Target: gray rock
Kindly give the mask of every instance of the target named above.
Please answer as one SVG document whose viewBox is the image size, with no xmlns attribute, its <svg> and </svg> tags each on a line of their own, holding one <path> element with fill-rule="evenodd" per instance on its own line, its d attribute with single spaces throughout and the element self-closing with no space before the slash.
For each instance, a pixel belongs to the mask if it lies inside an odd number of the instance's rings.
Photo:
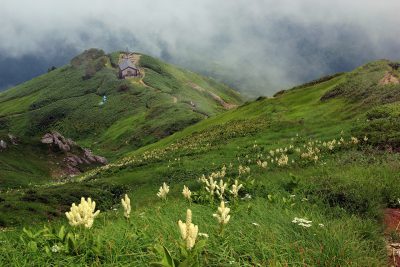
<svg viewBox="0 0 400 267">
<path fill-rule="evenodd" d="M 75 145 L 75 144 L 71 139 L 67 139 L 59 133 L 55 131 L 51 133 L 47 133 L 41 138 L 41 142 L 45 144 L 55 145 L 57 147 L 61 150 L 65 152 L 67 152 L 71 150 L 71 147 Z"/>
<path fill-rule="evenodd" d="M 74 176 L 81 173 L 79 166 L 81 165 L 100 164 L 104 165 L 107 164 L 107 159 L 103 157 L 95 155 L 93 153 L 90 149 L 83 148 L 76 144 L 72 139 L 66 138 L 58 132 L 54 131 L 50 133 L 46 133 L 41 139 L 41 143 L 49 145 L 50 148 L 63 151 L 66 155 L 63 161 L 64 163 L 63 172 L 69 176 Z"/>
<path fill-rule="evenodd" d="M 94 156 L 96 160 L 96 162 L 102 164 L 102 165 L 106 165 L 108 162 L 106 158 L 101 156 Z"/>
<path fill-rule="evenodd" d="M 49 133 L 47 133 L 41 138 L 41 142 L 45 144 L 52 144 L 54 139 L 53 140 L 53 135 Z"/>
<path fill-rule="evenodd" d="M 5 150 L 7 148 L 7 144 L 4 140 L 0 140 L 0 150 Z"/>
</svg>

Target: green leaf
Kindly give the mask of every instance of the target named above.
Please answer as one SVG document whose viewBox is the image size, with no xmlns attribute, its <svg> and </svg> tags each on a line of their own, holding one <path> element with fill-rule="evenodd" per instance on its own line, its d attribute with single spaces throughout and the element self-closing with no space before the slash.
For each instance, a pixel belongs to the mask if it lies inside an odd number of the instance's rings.
<svg viewBox="0 0 400 267">
<path fill-rule="evenodd" d="M 170 253 L 166 247 L 164 246 L 159 245 L 155 245 L 154 248 L 162 257 L 161 261 L 159 262 L 151 263 L 150 266 L 169 267 L 176 267 L 175 261 L 172 257 Z"/>
<path fill-rule="evenodd" d="M 199 253 L 203 250 L 206 245 L 207 241 L 203 239 L 203 240 L 198 241 L 196 244 L 194 249 L 195 249 L 197 253 Z"/>
<path fill-rule="evenodd" d="M 29 238 L 33 239 L 34 237 L 33 233 L 32 232 L 28 230 L 27 230 L 24 226 L 23 231 Z"/>
<path fill-rule="evenodd" d="M 60 240 L 64 240 L 65 236 L 65 227 L 63 226 L 61 226 L 60 231 L 59 229 L 58 235 L 57 235 Z"/>
<path fill-rule="evenodd" d="M 37 245 L 37 243 L 33 241 L 30 241 L 28 244 L 29 251 L 30 249 L 32 252 L 36 252 L 38 250 Z"/>
<path fill-rule="evenodd" d="M 45 250 L 46 254 L 51 255 L 51 251 L 49 247 L 50 246 L 45 246 Z"/>
</svg>

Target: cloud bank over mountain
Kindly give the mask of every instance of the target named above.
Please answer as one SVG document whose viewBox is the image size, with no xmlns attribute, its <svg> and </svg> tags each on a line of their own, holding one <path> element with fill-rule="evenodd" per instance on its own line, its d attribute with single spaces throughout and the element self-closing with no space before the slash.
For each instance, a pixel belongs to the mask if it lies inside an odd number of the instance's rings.
<svg viewBox="0 0 400 267">
<path fill-rule="evenodd" d="M 150 54 L 228 82 L 248 95 L 269 95 L 278 90 L 330 73 L 348 70 L 368 61 L 381 58 L 400 59 L 400 15 L 400 0 L 376 1 L 372 0 L 336 1 L 301 0 L 297 1 L 247 0 L 226 1 L 222 0 L 125 1 L 87 0 L 36 0 L 3 0 L 0 12 L 0 60 L 0 70 L 7 69 L 8 64 L 25 68 L 32 73 L 43 72 L 44 64 L 53 65 L 66 63 L 72 55 L 90 47 L 102 48 L 107 51 L 128 49 Z M 5 74 L 0 74 L 0 88 L 13 83 Z M 25 61 L 31 62 L 32 57 L 37 64 L 18 65 Z"/>
</svg>

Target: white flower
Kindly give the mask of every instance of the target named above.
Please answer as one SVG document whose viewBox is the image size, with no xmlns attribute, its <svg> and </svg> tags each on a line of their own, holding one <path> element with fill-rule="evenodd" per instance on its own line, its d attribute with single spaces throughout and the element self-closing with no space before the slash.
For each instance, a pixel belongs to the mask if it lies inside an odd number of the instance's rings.
<svg viewBox="0 0 400 267">
<path fill-rule="evenodd" d="M 206 186 L 205 188 L 210 194 L 212 196 L 214 195 L 215 191 L 217 188 L 217 181 L 214 181 L 213 174 L 214 173 L 212 173 L 207 181 L 207 178 L 205 181 Z"/>
<path fill-rule="evenodd" d="M 122 198 L 121 201 L 121 202 L 124 209 L 124 216 L 128 219 L 130 216 L 131 210 L 130 199 L 126 193 L 123 200 Z"/>
<path fill-rule="evenodd" d="M 167 196 L 167 195 L 169 192 L 169 187 L 165 182 L 162 184 L 164 185 L 159 188 L 159 192 L 157 194 L 158 197 L 162 199 L 166 200 Z"/>
<path fill-rule="evenodd" d="M 51 251 L 54 253 L 55 253 L 59 252 L 62 248 L 62 246 L 57 246 L 59 245 L 55 244 L 51 247 Z"/>
<path fill-rule="evenodd" d="M 238 197 L 238 193 L 239 191 L 243 186 L 241 183 L 240 186 L 238 180 L 235 180 L 235 182 L 232 186 L 232 190 L 231 188 L 230 192 L 235 198 Z"/>
<path fill-rule="evenodd" d="M 356 144 L 360 141 L 355 137 L 351 137 L 351 142 L 354 144 Z"/>
<path fill-rule="evenodd" d="M 263 162 L 260 160 L 258 160 L 257 163 L 258 166 L 262 168 L 267 168 L 268 162 L 264 161 Z"/>
<path fill-rule="evenodd" d="M 292 224 L 293 223 L 303 227 L 308 228 L 312 226 L 312 221 L 311 221 L 304 218 L 300 218 L 296 217 L 292 220 Z"/>
<path fill-rule="evenodd" d="M 209 235 L 206 233 L 198 233 L 198 236 L 205 237 L 205 238 L 209 238 Z"/>
<path fill-rule="evenodd" d="M 225 207 L 225 205 L 224 201 L 221 201 L 221 203 L 219 207 L 218 208 L 217 213 L 213 214 L 213 217 L 217 218 L 218 222 L 222 225 L 224 225 L 228 223 L 230 219 L 230 214 L 229 216 L 230 208 Z"/>
<path fill-rule="evenodd" d="M 243 198 L 240 199 L 245 200 L 252 199 L 252 196 L 251 195 L 247 193 Z"/>
<path fill-rule="evenodd" d="M 191 193 L 190 189 L 186 186 L 184 184 L 184 187 L 182 193 L 185 198 L 190 201 L 191 199 Z"/>
<path fill-rule="evenodd" d="M 88 197 L 87 202 L 84 197 L 81 197 L 81 202 L 77 207 L 75 203 L 73 203 L 70 209 L 70 212 L 65 212 L 66 216 L 68 219 L 71 226 L 76 226 L 83 225 L 87 228 L 91 228 L 93 224 L 94 220 L 94 219 L 100 212 L 98 209 L 95 213 L 95 209 L 96 203 L 89 198 Z"/>
<path fill-rule="evenodd" d="M 225 190 L 227 187 L 227 183 L 226 183 L 221 179 L 219 183 L 219 187 L 218 185 L 217 187 L 216 193 L 222 201 L 224 194 Z"/>
<path fill-rule="evenodd" d="M 238 172 L 239 172 L 239 176 L 241 176 L 243 174 L 250 173 L 250 167 L 246 166 L 239 165 Z"/>
<path fill-rule="evenodd" d="M 187 242 L 186 243 L 186 247 L 190 250 L 195 244 L 198 233 L 198 226 L 193 224 L 192 221 L 192 213 L 190 209 L 187 209 L 186 219 L 186 223 L 184 223 L 180 220 L 178 221 L 178 225 L 180 229 L 182 239 Z"/>
<path fill-rule="evenodd" d="M 252 225 L 257 226 L 257 227 L 260 226 L 258 223 L 253 222 Z"/>
<path fill-rule="evenodd" d="M 319 227 L 324 227 L 324 224 L 320 223 L 319 224 L 318 223 Z"/>
<path fill-rule="evenodd" d="M 277 164 L 280 166 L 284 166 L 288 164 L 289 159 L 287 155 L 286 154 L 282 154 L 278 160 L 277 159 Z"/>
</svg>

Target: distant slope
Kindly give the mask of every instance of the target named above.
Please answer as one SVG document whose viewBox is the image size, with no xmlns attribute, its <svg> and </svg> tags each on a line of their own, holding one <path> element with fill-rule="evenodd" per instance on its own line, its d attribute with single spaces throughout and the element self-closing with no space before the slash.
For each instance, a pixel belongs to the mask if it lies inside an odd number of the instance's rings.
<svg viewBox="0 0 400 267">
<path fill-rule="evenodd" d="M 10 132 L 18 136 L 39 136 L 49 130 L 58 130 L 63 134 L 79 142 L 83 142 L 90 146 L 106 151 L 120 149 L 125 146 L 131 149 L 153 142 L 204 118 L 218 113 L 225 110 L 219 99 L 235 105 L 240 104 L 242 100 L 240 96 L 231 89 L 210 79 L 162 62 L 148 56 L 142 56 L 139 62 L 145 73 L 143 84 L 140 79 L 122 80 L 118 79 L 116 70 L 118 53 L 107 55 L 98 50 L 89 50 L 71 60 L 71 65 L 62 67 L 0 94 L 0 107 L 1 133 Z M 99 105 L 104 94 L 108 97 L 108 101 L 103 105 Z"/>
<path fill-rule="evenodd" d="M 211 79 L 166 63 L 146 55 L 134 54 L 136 61 L 142 72 L 142 77 L 125 79 L 118 79 L 118 62 L 123 52 L 117 52 L 107 55 L 102 50 L 90 49 L 72 59 L 70 64 L 59 68 L 8 90 L 0 94 L 0 139 L 8 142 L 7 134 L 11 134 L 24 141 L 17 149 L 9 144 L 8 149 L 0 153 L 0 157 L 6 165 L 9 155 L 24 151 L 22 146 L 26 146 L 26 151 L 36 150 L 36 157 L 47 157 L 39 138 L 44 134 L 54 130 L 75 141 L 80 145 L 91 149 L 96 153 L 114 160 L 119 154 L 136 149 L 154 142 L 201 120 L 220 113 L 241 104 L 243 100 L 241 96 L 230 88 Z M 41 164 L 43 173 L 51 172 L 45 164 Z M 102 104 L 103 96 L 107 96 L 107 101 Z M 17 177 L 19 173 L 14 173 L 11 177 Z M 31 153 L 27 153 L 29 161 Z"/>
<path fill-rule="evenodd" d="M 390 96 L 389 92 L 400 90 L 399 84 L 380 84 L 380 80 L 390 71 L 397 76 L 397 70 L 393 70 L 388 61 L 378 61 L 350 72 L 330 77 L 285 91 L 273 98 L 262 98 L 235 109 L 202 121 L 157 142 L 126 153 L 123 158 L 104 167 L 88 172 L 78 179 L 82 182 L 50 187 L 50 191 L 55 194 L 75 195 L 75 187 L 84 185 L 92 195 L 98 194 L 98 190 L 111 190 L 114 186 L 134 189 L 143 203 L 147 203 L 147 197 L 143 195 L 165 180 L 176 183 L 193 181 L 201 174 L 215 169 L 222 165 L 231 163 L 255 165 L 257 157 L 264 158 L 269 150 L 288 145 L 297 134 L 302 137 L 302 142 L 312 139 L 330 140 L 339 138 L 342 131 L 348 138 L 353 135 L 361 139 L 366 135 L 369 139 L 369 143 L 378 147 L 387 147 L 393 150 L 400 148 L 400 138 L 398 134 L 400 130 L 398 93 Z M 349 94 L 365 90 L 364 83 L 352 86 L 354 77 L 371 85 L 362 98 L 344 94 L 335 94 L 335 97 L 325 97 L 339 88 L 347 88 Z M 111 138 L 124 129 L 125 121 L 118 121 L 102 135 Z M 158 79 L 171 79 L 154 75 L 154 80 L 145 80 L 146 84 L 156 87 Z M 380 97 L 369 98 L 374 95 L 386 95 L 384 103 Z M 38 196 L 47 195 L 47 190 L 37 192 Z M 51 200 L 52 205 L 59 205 L 59 200 Z M 129 119 L 136 120 L 129 116 L 125 124 L 130 125 Z M 301 166 L 295 166 L 296 171 L 300 171 Z M 144 65 L 147 69 L 151 69 L 152 65 Z M 168 90 L 160 85 L 159 90 Z M 249 154 L 249 163 L 244 157 Z M 10 195 L 4 199 L 15 199 Z M 146 76 L 152 71 L 147 71 Z M 208 84 L 202 84 L 205 88 Z M 185 88 L 190 92 L 190 88 Z"/>
</svg>

